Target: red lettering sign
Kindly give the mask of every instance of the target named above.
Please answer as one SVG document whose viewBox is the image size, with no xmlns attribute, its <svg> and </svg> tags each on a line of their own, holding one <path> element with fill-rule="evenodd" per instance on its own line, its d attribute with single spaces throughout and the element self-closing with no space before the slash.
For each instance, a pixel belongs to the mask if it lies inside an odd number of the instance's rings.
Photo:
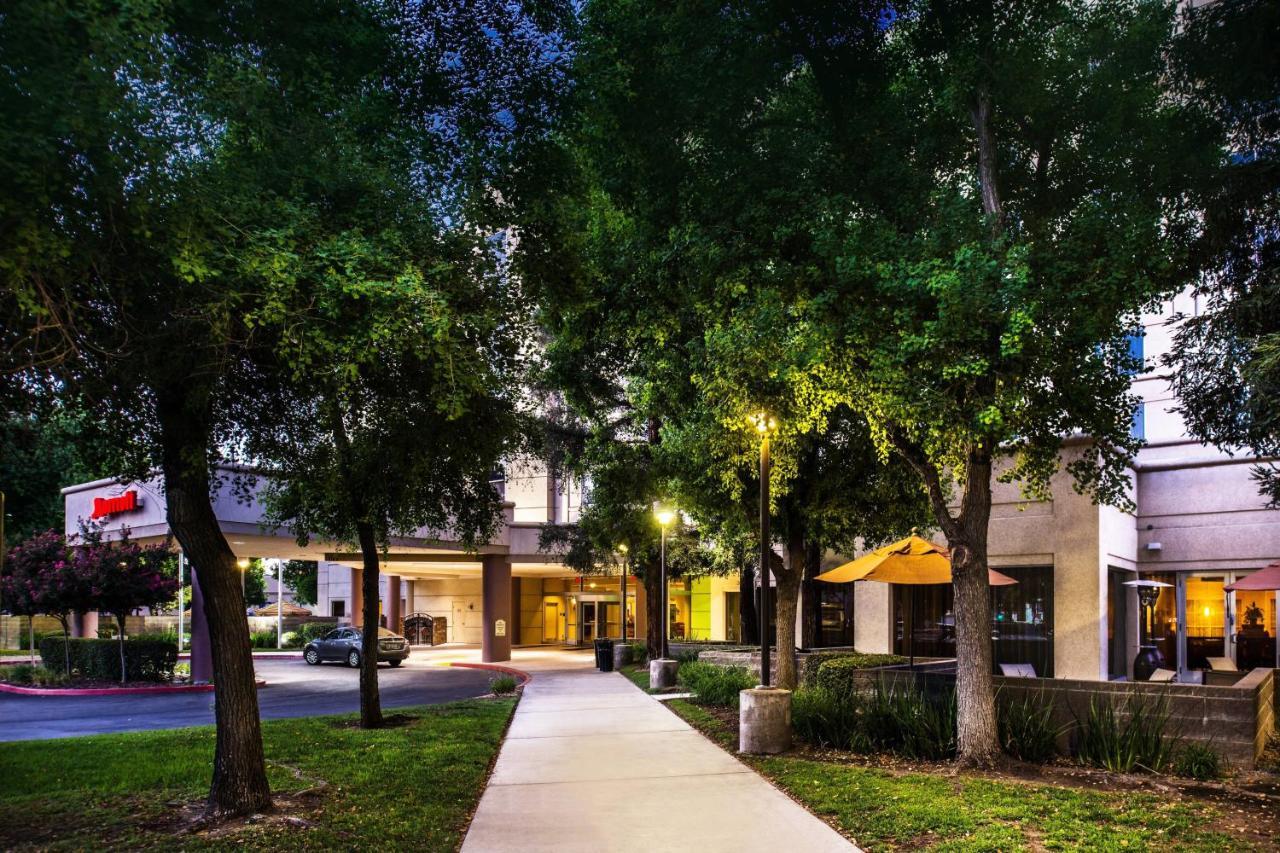
<svg viewBox="0 0 1280 853">
<path fill-rule="evenodd" d="M 93 509 L 91 518 L 96 519 L 103 518 L 118 513 L 134 511 L 140 508 L 137 491 L 129 490 L 121 495 L 114 497 L 94 497 Z"/>
</svg>

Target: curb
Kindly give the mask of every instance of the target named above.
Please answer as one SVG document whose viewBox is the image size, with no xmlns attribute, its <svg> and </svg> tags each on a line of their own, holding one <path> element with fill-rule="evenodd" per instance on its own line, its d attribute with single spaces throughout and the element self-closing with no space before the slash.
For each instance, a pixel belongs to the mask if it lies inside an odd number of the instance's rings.
<svg viewBox="0 0 1280 853">
<path fill-rule="evenodd" d="M 487 670 L 493 671 L 510 675 L 520 680 L 521 685 L 525 685 L 533 679 L 532 675 L 521 670 L 495 664 L 460 662 L 452 662 L 448 665 L 454 667 Z"/>
<path fill-rule="evenodd" d="M 188 693 L 202 693 L 213 692 L 216 687 L 212 684 L 172 685 L 152 687 L 95 688 L 34 688 L 0 683 L 0 693 L 33 696 L 59 696 L 82 697 L 101 696 Z M 259 688 L 267 686 L 267 681 L 257 680 L 255 685 Z"/>
</svg>

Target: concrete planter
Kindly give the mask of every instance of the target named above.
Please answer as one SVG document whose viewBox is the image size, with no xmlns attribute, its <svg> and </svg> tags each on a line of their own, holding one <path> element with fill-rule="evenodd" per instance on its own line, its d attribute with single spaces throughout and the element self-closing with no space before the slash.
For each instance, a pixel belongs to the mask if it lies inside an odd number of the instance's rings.
<svg viewBox="0 0 1280 853">
<path fill-rule="evenodd" d="M 739 751 L 743 753 L 770 755 L 787 751 L 791 747 L 792 739 L 791 714 L 791 691 L 778 688 L 755 687 L 740 692 L 740 714 Z"/>
<path fill-rule="evenodd" d="M 669 689 L 676 685 L 679 662 L 672 659 L 655 659 L 650 662 L 650 689 Z"/>
</svg>

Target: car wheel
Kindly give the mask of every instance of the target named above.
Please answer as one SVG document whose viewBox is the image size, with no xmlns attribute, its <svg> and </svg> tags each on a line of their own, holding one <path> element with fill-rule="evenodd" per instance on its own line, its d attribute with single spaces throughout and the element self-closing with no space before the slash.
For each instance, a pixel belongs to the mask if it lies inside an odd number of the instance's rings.
<svg viewBox="0 0 1280 853">
<path fill-rule="evenodd" d="M 403 661 L 398 659 L 394 659 L 389 661 L 389 665 L 393 668 L 399 667 Z"/>
<path fill-rule="evenodd" d="M 320 657 L 317 650 L 313 649 L 307 649 L 304 654 L 304 659 L 308 665 L 318 665 L 320 662 Z"/>
<path fill-rule="evenodd" d="M 359 652 L 355 650 L 351 650 L 348 656 L 347 661 L 350 667 L 357 668 L 360 666 L 360 656 Z"/>
</svg>

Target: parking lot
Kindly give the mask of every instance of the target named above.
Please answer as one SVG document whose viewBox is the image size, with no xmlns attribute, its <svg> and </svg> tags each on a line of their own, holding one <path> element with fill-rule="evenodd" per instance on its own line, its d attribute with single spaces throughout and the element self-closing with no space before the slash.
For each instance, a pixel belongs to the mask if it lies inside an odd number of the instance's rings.
<svg viewBox="0 0 1280 853">
<path fill-rule="evenodd" d="M 183 727 L 214 723 L 213 692 L 87 697 L 43 697 L 0 694 L 0 741 L 69 737 L 89 734 Z M 257 675 L 268 683 L 258 692 L 260 712 L 263 719 L 324 715 L 358 711 L 358 670 L 335 664 L 309 666 L 299 658 L 255 659 Z M 428 654 L 410 658 L 400 668 L 378 667 L 382 704 L 386 708 L 442 703 L 486 694 L 492 671 L 443 666 Z"/>
</svg>

